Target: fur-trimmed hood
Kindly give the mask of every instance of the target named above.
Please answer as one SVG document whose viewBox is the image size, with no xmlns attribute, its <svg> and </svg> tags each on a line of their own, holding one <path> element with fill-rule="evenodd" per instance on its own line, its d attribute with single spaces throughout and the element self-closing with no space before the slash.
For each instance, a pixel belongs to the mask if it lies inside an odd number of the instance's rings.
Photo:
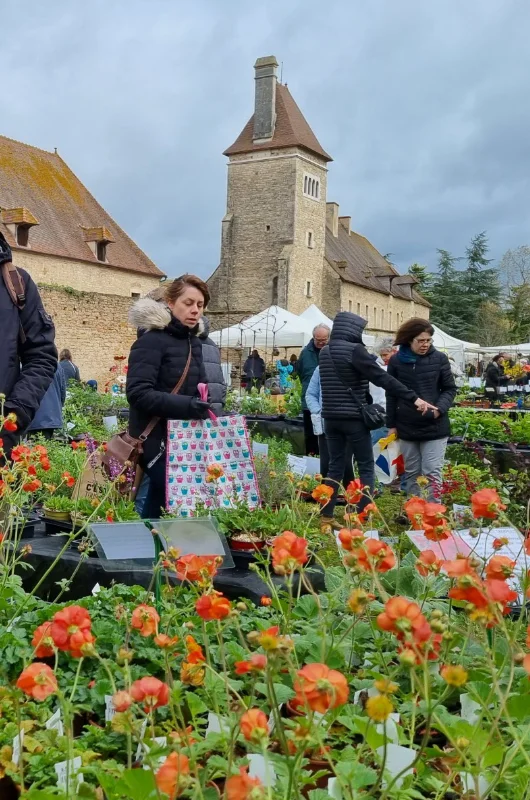
<svg viewBox="0 0 530 800">
<path fill-rule="evenodd" d="M 198 331 L 197 335 L 202 339 L 206 339 L 209 337 L 210 329 L 210 322 L 208 318 L 204 316 L 200 318 L 198 325 Z"/>
<path fill-rule="evenodd" d="M 163 330 L 171 323 L 172 316 L 169 310 L 162 302 L 147 297 L 136 301 L 129 312 L 129 321 L 131 325 L 137 329 L 144 331 L 151 330 Z"/>
</svg>

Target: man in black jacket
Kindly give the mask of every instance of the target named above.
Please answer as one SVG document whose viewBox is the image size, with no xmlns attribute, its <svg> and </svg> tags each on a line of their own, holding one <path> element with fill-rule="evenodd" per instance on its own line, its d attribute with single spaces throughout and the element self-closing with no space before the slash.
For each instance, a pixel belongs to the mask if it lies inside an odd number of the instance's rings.
<svg viewBox="0 0 530 800">
<path fill-rule="evenodd" d="M 18 270 L 25 288 L 25 299 L 21 298 L 18 308 L 11 296 L 3 276 L 4 270 L 1 266 L 12 261 L 11 250 L 4 236 L 0 233 L 0 308 L 0 393 L 4 398 L 4 414 L 13 413 L 17 419 L 17 431 L 9 433 L 4 430 L 0 431 L 5 453 L 9 455 L 13 446 L 31 422 L 54 376 L 57 365 L 57 351 L 54 344 L 55 332 L 51 317 L 45 312 L 37 287 L 26 271 Z"/>
<path fill-rule="evenodd" d="M 341 312 L 335 317 L 329 343 L 321 351 L 319 360 L 322 397 L 322 414 L 329 453 L 329 469 L 325 483 L 333 488 L 334 492 L 329 503 L 322 507 L 322 530 L 342 527 L 333 518 L 338 489 L 344 474 L 346 452 L 353 452 L 362 484 L 366 487 L 366 494 L 358 504 L 357 510 L 361 511 L 369 502 L 374 490 L 375 475 L 373 453 L 370 432 L 362 420 L 361 406 L 372 402 L 369 392 L 369 382 L 385 389 L 387 393 L 407 400 L 423 413 L 435 407 L 419 398 L 416 393 L 385 372 L 377 363 L 376 357 L 368 353 L 362 341 L 362 333 L 367 323 L 363 318 L 350 312 Z"/>
</svg>

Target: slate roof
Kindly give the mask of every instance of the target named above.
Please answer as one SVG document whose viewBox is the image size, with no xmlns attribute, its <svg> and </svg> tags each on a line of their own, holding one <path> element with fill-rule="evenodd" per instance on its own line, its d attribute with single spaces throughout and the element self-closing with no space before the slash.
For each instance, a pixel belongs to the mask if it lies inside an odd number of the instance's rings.
<svg viewBox="0 0 530 800">
<path fill-rule="evenodd" d="M 325 258 L 343 280 L 374 291 L 406 300 L 411 300 L 403 284 L 409 282 L 406 276 L 401 276 L 398 272 L 376 249 L 366 238 L 352 231 L 349 234 L 345 227 L 339 223 L 338 228 L 338 236 L 334 237 L 332 232 L 327 226 L 325 242 Z M 430 307 L 429 303 L 417 292 L 413 288 L 412 299 L 418 304 Z M 391 278 L 389 289 L 388 282 L 384 276 Z M 342 262 L 343 268 L 338 266 Z"/>
<path fill-rule="evenodd" d="M 224 151 L 224 155 L 228 156 L 256 151 L 293 147 L 299 147 L 317 155 L 329 162 L 333 160 L 322 147 L 286 86 L 278 83 L 276 89 L 276 121 L 274 134 L 271 140 L 257 144 L 253 142 L 254 114 L 250 119 L 234 143 Z"/>
<path fill-rule="evenodd" d="M 161 278 L 163 274 L 99 204 L 59 155 L 4 137 L 0 135 L 0 209 L 26 208 L 40 223 L 31 228 L 29 239 L 31 251 L 100 264 L 86 240 L 86 229 L 105 228 L 112 236 L 112 243 L 108 245 L 106 253 L 109 266 Z M 17 249 L 16 241 L 0 218 L 0 229 L 13 249 Z"/>
</svg>

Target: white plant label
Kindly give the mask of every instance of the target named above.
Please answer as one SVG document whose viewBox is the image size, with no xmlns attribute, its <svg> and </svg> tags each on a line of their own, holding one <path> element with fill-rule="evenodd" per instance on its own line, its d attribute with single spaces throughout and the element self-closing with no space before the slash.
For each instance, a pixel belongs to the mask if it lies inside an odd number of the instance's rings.
<svg viewBox="0 0 530 800">
<path fill-rule="evenodd" d="M 400 719 L 400 715 L 396 713 L 392 713 L 384 723 L 377 724 L 375 727 L 378 733 L 385 736 L 388 741 L 395 744 L 399 744 L 398 724 Z"/>
<path fill-rule="evenodd" d="M 84 781 L 83 775 L 78 773 L 82 765 L 82 760 L 80 756 L 72 759 L 70 761 L 66 760 L 55 764 L 55 769 L 57 776 L 57 786 L 67 792 L 76 790 L 80 783 Z"/>
<path fill-rule="evenodd" d="M 273 710 L 272 712 L 271 710 L 268 721 L 268 727 L 269 733 L 270 735 L 274 731 L 276 722 L 274 714 Z M 278 712 L 280 716 L 282 711 L 283 707 L 284 704 L 280 704 L 278 707 Z"/>
<path fill-rule="evenodd" d="M 272 787 L 276 781 L 276 774 L 269 760 L 265 760 L 264 756 L 260 754 L 249 754 L 247 757 L 250 763 L 249 769 L 248 773 L 250 777 L 259 778 L 265 787 Z"/>
<path fill-rule="evenodd" d="M 394 777 L 400 775 L 395 784 L 399 787 L 406 776 L 412 773 L 412 765 L 417 756 L 417 752 L 411 749 L 397 744 L 390 743 L 386 745 L 386 760 L 385 757 L 385 746 L 377 748 L 376 752 L 381 759 L 385 759 L 385 769 Z M 382 781 L 385 786 L 387 781 Z"/>
<path fill-rule="evenodd" d="M 342 800 L 342 794 L 341 790 L 340 785 L 336 777 L 333 777 L 328 780 L 327 791 L 330 797 L 334 800 Z"/>
<path fill-rule="evenodd" d="M 291 471 L 296 475 L 302 478 L 306 473 L 306 458 L 292 455 L 288 455 L 288 464 Z"/>
<path fill-rule="evenodd" d="M 99 583 L 96 583 L 93 588 L 91 593 L 92 593 L 93 596 L 97 596 L 100 592 L 101 591 L 101 587 Z"/>
<path fill-rule="evenodd" d="M 57 710 L 48 720 L 45 724 L 45 728 L 49 730 L 56 730 L 59 736 L 64 736 L 64 727 L 61 715 L 61 710 L 57 708 Z"/>
<path fill-rule="evenodd" d="M 209 733 L 221 733 L 225 734 L 230 732 L 230 725 L 225 719 L 214 713 L 210 712 L 208 715 L 208 723 L 206 731 L 206 735 Z"/>
<path fill-rule="evenodd" d="M 167 737 L 163 736 L 159 736 L 161 737 L 156 737 L 151 741 L 162 747 L 167 747 Z M 161 756 L 152 766 L 157 770 L 165 760 L 165 756 Z M 148 744 L 143 743 L 144 753 L 149 754 L 151 750 L 151 746 L 146 745 Z M 151 768 L 149 765 L 144 763 L 143 768 L 145 771 Z M 143 760 L 145 761 L 145 755 Z"/>
<path fill-rule="evenodd" d="M 142 723 L 140 730 L 138 747 L 136 753 L 136 761 L 140 761 L 142 756 L 143 750 L 143 739 L 144 739 L 148 721 L 147 717 Z"/>
<path fill-rule="evenodd" d="M 12 760 L 14 764 L 18 765 L 20 760 L 23 744 L 25 733 L 24 729 L 21 729 L 17 735 L 13 738 L 12 747 Z"/>
<path fill-rule="evenodd" d="M 116 714 L 116 710 L 114 706 L 113 699 L 113 695 L 105 695 L 105 721 L 110 722 Z"/>
</svg>

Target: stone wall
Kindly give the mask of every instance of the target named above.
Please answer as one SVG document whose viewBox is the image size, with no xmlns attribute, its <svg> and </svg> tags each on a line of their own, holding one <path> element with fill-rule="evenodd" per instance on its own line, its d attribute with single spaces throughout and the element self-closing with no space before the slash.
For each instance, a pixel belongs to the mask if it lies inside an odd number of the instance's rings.
<svg viewBox="0 0 530 800">
<path fill-rule="evenodd" d="M 28 250 L 17 249 L 13 254 L 14 264 L 28 271 L 37 283 L 71 287 L 79 291 L 96 292 L 103 292 L 110 295 L 119 295 L 130 298 L 132 294 L 145 295 L 159 284 L 159 279 L 155 276 L 151 277 L 142 273 L 131 272 L 114 267 L 73 260 L 56 256 L 50 256 Z"/>
<path fill-rule="evenodd" d="M 396 331 L 403 322 L 412 317 L 418 316 L 427 319 L 429 318 L 429 308 L 420 304 L 373 291 L 350 283 L 342 282 L 341 291 L 341 310 L 348 311 L 358 314 L 368 320 L 366 331 L 377 335 L 386 336 Z"/>
<path fill-rule="evenodd" d="M 136 331 L 128 325 L 127 318 L 132 298 L 108 294 L 81 292 L 65 288 L 38 287 L 47 311 L 53 318 L 56 330 L 56 343 L 58 350 L 66 347 L 71 350 L 74 361 L 79 367 L 82 380 L 96 379 L 101 390 L 111 375 L 109 369 L 114 363 L 114 355 L 128 355 L 130 348 L 136 337 Z"/>
</svg>

